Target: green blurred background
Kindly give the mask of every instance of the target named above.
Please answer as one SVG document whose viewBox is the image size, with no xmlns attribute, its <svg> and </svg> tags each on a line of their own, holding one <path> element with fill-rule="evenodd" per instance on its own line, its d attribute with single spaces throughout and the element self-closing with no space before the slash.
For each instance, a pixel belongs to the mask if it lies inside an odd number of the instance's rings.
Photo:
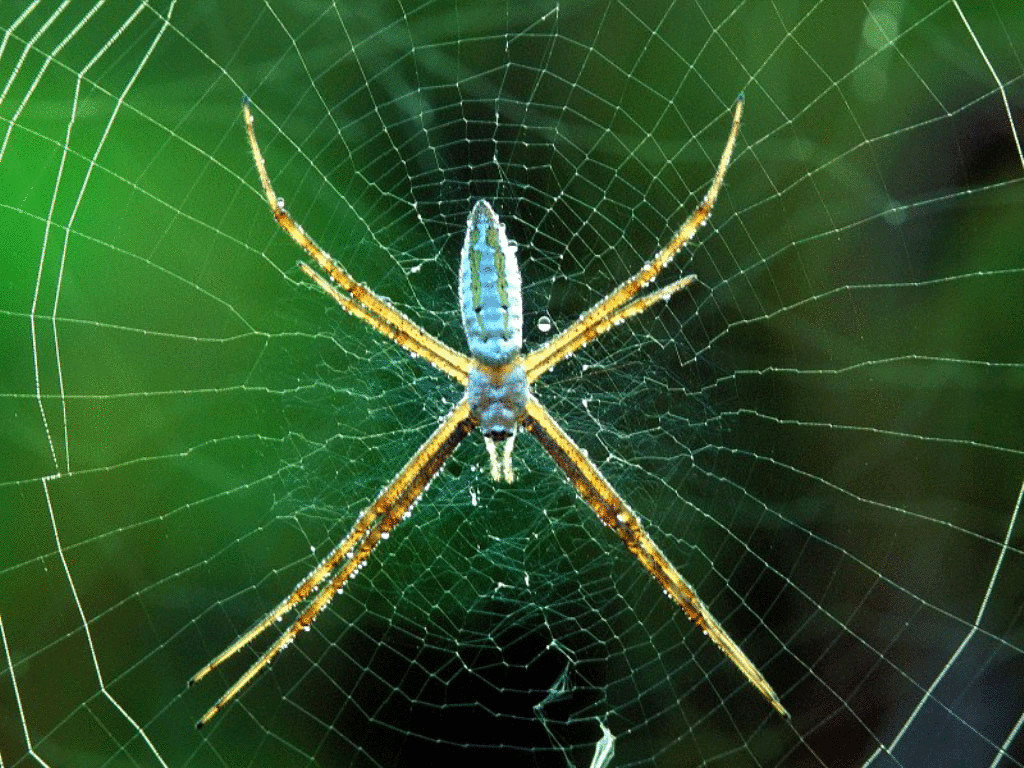
<svg viewBox="0 0 1024 768">
<path fill-rule="evenodd" d="M 877 2 L 862 3 L 447 3 L 3 3 L 0 51 L 0 610 L 6 654 L 0 666 L 0 757 L 5 765 L 402 765 L 461 757 L 513 765 L 588 765 L 604 727 L 615 736 L 615 765 L 976 765 L 1024 763 L 1020 719 L 1024 704 L 1024 540 L 1014 517 L 1024 476 L 1024 270 L 1021 243 L 1024 12 L 1017 3 Z M 709 183 L 739 91 L 748 101 L 736 155 L 712 221 L 671 274 L 697 273 L 698 287 L 591 346 L 541 380 L 535 391 L 647 521 L 652 533 L 778 690 L 794 719 L 780 721 L 574 497 L 537 445 L 519 441 L 516 486 L 492 488 L 479 438 L 468 439 L 407 522 L 331 609 L 243 697 L 200 734 L 192 725 L 252 656 L 186 692 L 186 679 L 294 586 L 462 394 L 441 374 L 379 339 L 308 285 L 295 263 L 302 253 L 276 228 L 261 196 L 240 120 L 240 97 L 250 95 L 274 184 L 301 223 L 351 271 L 460 350 L 456 264 L 467 210 L 477 197 L 492 199 L 521 250 L 528 346 L 538 345 L 632 272 L 666 240 Z"/>
</svg>

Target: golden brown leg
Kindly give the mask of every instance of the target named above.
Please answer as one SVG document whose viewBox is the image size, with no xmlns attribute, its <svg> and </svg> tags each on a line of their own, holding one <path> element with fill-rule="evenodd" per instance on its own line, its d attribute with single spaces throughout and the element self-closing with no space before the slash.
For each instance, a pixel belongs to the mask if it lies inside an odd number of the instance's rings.
<svg viewBox="0 0 1024 768">
<path fill-rule="evenodd" d="M 469 357 L 457 352 L 421 328 L 362 283 L 355 280 L 317 244 L 291 216 L 274 190 L 254 130 L 254 118 L 249 100 L 245 99 L 243 103 L 244 122 L 251 150 L 265 196 L 277 223 L 297 244 L 301 246 L 348 296 L 328 288 L 322 277 L 318 279 L 307 266 L 303 269 L 347 311 L 367 323 L 411 352 L 425 359 L 464 384 L 468 379 Z"/>
<path fill-rule="evenodd" d="M 629 550 L 665 591 L 668 596 L 712 639 L 732 662 L 762 694 L 780 714 L 788 718 L 789 714 L 770 685 L 752 662 L 711 614 L 690 585 L 678 572 L 648 535 L 637 516 L 620 497 L 600 472 L 536 399 L 532 397 L 528 402 L 523 424 L 525 429 L 537 438 L 582 497 L 604 523 L 616 533 Z"/>
<path fill-rule="evenodd" d="M 741 95 L 736 104 L 731 130 L 717 168 L 714 179 L 704 199 L 657 255 L 634 275 L 585 313 L 568 328 L 540 348 L 526 356 L 524 362 L 529 383 L 533 383 L 537 378 L 580 348 L 614 326 L 615 311 L 635 298 L 658 274 L 693 236 L 709 217 L 723 183 L 736 140 L 744 103 Z M 632 316 L 645 309 L 649 304 L 625 316 Z"/>
<path fill-rule="evenodd" d="M 332 580 L 316 594 L 298 618 L 224 694 L 198 721 L 197 728 L 203 727 L 259 673 L 263 670 L 296 635 L 311 624 L 319 613 L 369 557 L 381 539 L 398 524 L 461 441 L 475 426 L 470 417 L 467 400 L 462 400 L 378 497 L 362 514 L 345 540 L 301 583 L 299 587 L 262 620 L 192 677 L 190 684 L 195 683 L 240 650 L 299 603 L 306 599 L 333 572 L 338 569 Z"/>
</svg>

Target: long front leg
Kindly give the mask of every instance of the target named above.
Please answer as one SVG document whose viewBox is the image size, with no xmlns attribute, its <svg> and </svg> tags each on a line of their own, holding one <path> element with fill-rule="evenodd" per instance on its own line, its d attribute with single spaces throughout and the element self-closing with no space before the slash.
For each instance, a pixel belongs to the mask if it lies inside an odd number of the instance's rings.
<svg viewBox="0 0 1024 768">
<path fill-rule="evenodd" d="M 470 416 L 468 402 L 463 399 L 375 500 L 361 515 L 344 541 L 329 554 L 292 593 L 262 620 L 193 676 L 189 684 L 195 683 L 247 645 L 284 615 L 312 595 L 312 600 L 298 618 L 224 694 L 198 721 L 197 728 L 203 727 L 288 645 L 303 629 L 308 627 L 320 612 L 366 561 L 382 538 L 400 523 L 457 446 L 476 427 Z M 333 578 L 314 595 L 315 590 L 333 573 Z"/>
<path fill-rule="evenodd" d="M 328 293 L 349 313 L 370 325 L 414 354 L 425 359 L 463 384 L 468 380 L 469 358 L 453 349 L 424 330 L 368 287 L 357 281 L 311 238 L 289 213 L 273 188 L 254 130 L 254 118 L 248 98 L 243 100 L 243 112 L 246 131 L 255 164 L 266 199 L 276 221 L 292 240 L 304 249 L 330 277 L 341 290 L 335 288 L 305 265 L 302 269 Z"/>
<path fill-rule="evenodd" d="M 536 399 L 531 397 L 527 404 L 523 425 L 526 430 L 537 438 L 582 497 L 606 526 L 612 529 L 634 556 L 671 598 L 714 642 L 781 715 L 788 718 L 789 714 L 767 680 L 712 615 L 693 589 L 650 538 L 636 515 L 617 493 L 597 468 Z"/>
<path fill-rule="evenodd" d="M 525 357 L 524 366 L 530 383 L 561 361 L 623 320 L 642 311 L 650 304 L 633 304 L 634 311 L 616 312 L 621 307 L 634 300 L 642 291 L 692 238 L 709 217 L 721 188 L 734 149 L 742 114 L 744 101 L 742 95 L 737 100 L 730 133 L 719 161 L 715 176 L 703 200 L 655 257 L 630 278 L 580 317 L 568 328 L 541 347 Z M 660 292 L 660 299 L 691 283 L 690 278 L 684 278 Z"/>
<path fill-rule="evenodd" d="M 332 283 L 306 263 L 300 261 L 300 266 L 305 274 L 330 296 L 348 313 L 361 320 L 406 349 L 429 362 L 464 386 L 468 383 L 470 363 L 468 356 L 459 353 L 439 341 L 432 345 L 422 343 L 422 337 L 410 333 L 408 328 L 395 325 L 373 314 L 351 298 L 343 293 Z"/>
</svg>

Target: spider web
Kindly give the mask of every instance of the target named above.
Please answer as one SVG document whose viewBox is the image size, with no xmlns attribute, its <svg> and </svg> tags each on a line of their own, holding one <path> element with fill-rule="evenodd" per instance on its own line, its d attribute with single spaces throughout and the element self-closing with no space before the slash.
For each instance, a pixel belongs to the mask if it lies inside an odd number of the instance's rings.
<svg viewBox="0 0 1024 768">
<path fill-rule="evenodd" d="M 1024 15 L 1017 2 L 535 3 L 95 3 L 82 1 L 0 5 L 0 221 L 3 231 L 0 510 L 0 766 L 400 765 L 464 757 L 508 765 L 1017 766 L 1024 764 L 1024 548 L 1019 517 L 1024 476 L 1024 269 L 1021 252 Z M 742 90 L 748 102 L 735 157 L 713 217 L 663 280 L 694 272 L 699 284 L 590 345 L 540 380 L 534 391 L 644 519 L 649 531 L 779 693 L 793 720 L 783 721 L 598 522 L 534 441 L 519 439 L 514 486 L 493 486 L 479 435 L 466 440 L 406 521 L 308 631 L 202 733 L 193 724 L 254 657 L 249 650 L 191 690 L 184 681 L 297 584 L 462 395 L 454 383 L 350 318 L 301 276 L 298 250 L 272 222 L 243 136 L 239 98 L 250 95 L 272 179 L 298 221 L 351 271 L 453 347 L 464 349 L 456 299 L 458 249 L 471 202 L 491 199 L 520 250 L 528 350 L 544 342 L 648 259 L 701 198 L 727 135 L 732 102 Z"/>
</svg>

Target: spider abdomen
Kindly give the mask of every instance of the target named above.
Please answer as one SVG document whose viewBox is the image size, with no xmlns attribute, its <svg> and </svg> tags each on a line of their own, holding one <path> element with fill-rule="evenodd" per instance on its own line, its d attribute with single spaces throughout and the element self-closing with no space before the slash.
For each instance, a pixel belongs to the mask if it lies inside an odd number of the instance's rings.
<svg viewBox="0 0 1024 768">
<path fill-rule="evenodd" d="M 521 282 L 515 247 L 508 241 L 504 227 L 488 202 L 479 199 L 469 214 L 461 257 L 459 285 L 462 320 L 471 356 L 486 366 L 503 366 L 518 357 L 522 344 L 522 309 Z"/>
</svg>

